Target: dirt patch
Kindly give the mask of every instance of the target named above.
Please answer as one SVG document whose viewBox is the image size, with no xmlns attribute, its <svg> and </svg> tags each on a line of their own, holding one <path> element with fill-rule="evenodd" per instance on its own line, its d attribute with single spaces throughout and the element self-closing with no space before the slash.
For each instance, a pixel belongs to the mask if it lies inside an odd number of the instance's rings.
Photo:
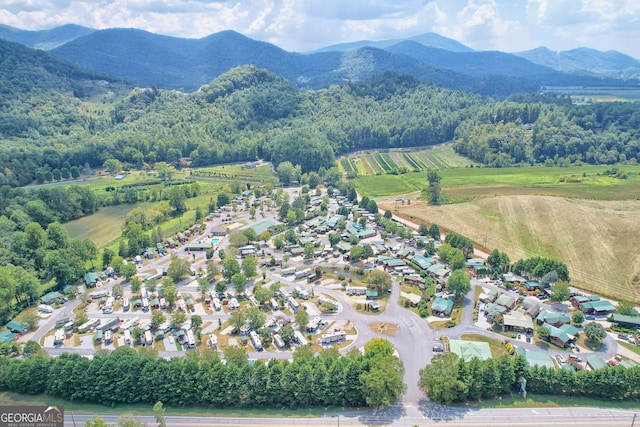
<svg viewBox="0 0 640 427">
<path fill-rule="evenodd" d="M 369 326 L 371 330 L 377 333 L 390 336 L 395 336 L 398 329 L 398 325 L 394 323 L 382 322 L 372 322 Z"/>
</svg>

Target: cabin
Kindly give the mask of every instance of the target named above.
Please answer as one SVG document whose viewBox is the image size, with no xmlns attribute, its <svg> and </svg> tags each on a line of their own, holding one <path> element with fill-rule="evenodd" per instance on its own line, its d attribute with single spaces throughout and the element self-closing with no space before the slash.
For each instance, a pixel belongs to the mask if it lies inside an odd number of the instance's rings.
<svg viewBox="0 0 640 427">
<path fill-rule="evenodd" d="M 8 322 L 6 326 L 10 332 L 21 335 L 27 332 L 29 328 L 25 325 L 17 321 L 13 320 L 13 321 Z"/>
<path fill-rule="evenodd" d="M 64 296 L 62 294 L 56 291 L 54 291 L 46 294 L 39 299 L 42 304 L 49 305 L 53 304 L 60 301 L 59 300 Z"/>
<path fill-rule="evenodd" d="M 436 297 L 432 304 L 431 310 L 434 316 L 447 317 L 451 316 L 452 311 L 453 307 L 453 300 L 440 297 Z"/>
<path fill-rule="evenodd" d="M 97 273 L 93 272 L 89 272 L 84 275 L 85 282 L 85 286 L 88 288 L 92 288 L 96 286 L 99 279 L 99 277 Z"/>
</svg>

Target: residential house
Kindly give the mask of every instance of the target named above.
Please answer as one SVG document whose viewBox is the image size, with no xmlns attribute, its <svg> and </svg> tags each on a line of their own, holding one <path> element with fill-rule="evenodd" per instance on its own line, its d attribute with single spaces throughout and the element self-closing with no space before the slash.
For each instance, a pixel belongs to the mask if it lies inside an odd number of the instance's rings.
<svg viewBox="0 0 640 427">
<path fill-rule="evenodd" d="M 84 278 L 86 287 L 91 288 L 95 287 L 99 279 L 98 273 L 94 272 L 89 272 L 87 273 L 86 273 Z"/>
<path fill-rule="evenodd" d="M 464 340 L 450 339 L 449 344 L 450 352 L 454 353 L 467 362 L 475 358 L 482 360 L 490 359 L 492 356 L 490 349 L 489 344 L 485 342 L 466 341 Z"/>
<path fill-rule="evenodd" d="M 64 296 L 60 293 L 56 291 L 52 291 L 42 296 L 40 300 L 42 304 L 50 305 L 58 301 L 58 299 Z"/>
<path fill-rule="evenodd" d="M 404 282 L 411 285 L 417 285 L 420 289 L 424 289 L 426 285 L 426 279 L 416 274 L 409 274 L 411 275 L 404 276 Z"/>
<path fill-rule="evenodd" d="M 603 359 L 602 359 L 597 356 L 592 354 L 593 355 L 586 356 L 586 366 L 588 370 L 595 370 L 607 368 L 608 366 Z"/>
<path fill-rule="evenodd" d="M 407 299 L 412 307 L 417 307 L 421 299 L 421 296 L 416 294 L 412 293 L 401 292 L 401 297 Z"/>
<path fill-rule="evenodd" d="M 486 268 L 486 264 L 484 259 L 482 258 L 471 258 L 466 261 L 466 266 L 474 275 L 477 274 L 478 270 L 484 269 Z"/>
<path fill-rule="evenodd" d="M 414 256 L 410 258 L 411 262 L 416 265 L 416 266 L 422 270 L 426 270 L 434 263 L 434 259 L 431 257 L 426 257 L 419 255 L 414 255 Z"/>
<path fill-rule="evenodd" d="M 10 344 L 16 339 L 18 335 L 9 330 L 4 331 L 0 332 L 0 341 L 1 343 Z"/>
<path fill-rule="evenodd" d="M 549 340 L 553 343 L 561 347 L 566 347 L 570 343 L 574 341 L 576 337 L 575 335 L 571 335 L 564 327 L 563 329 L 554 326 L 547 323 L 543 323 L 542 326 L 548 330 L 550 334 Z"/>
<path fill-rule="evenodd" d="M 491 303 L 495 302 L 499 295 L 499 292 L 495 290 L 489 290 L 491 291 L 481 293 L 479 296 L 479 300 L 484 303 Z"/>
<path fill-rule="evenodd" d="M 488 321 L 493 322 L 493 319 L 498 315 L 503 315 L 508 311 L 506 307 L 505 306 L 494 303 L 489 303 L 485 305 L 485 307 L 484 314 Z"/>
<path fill-rule="evenodd" d="M 579 308 L 579 304 L 597 301 L 600 301 L 600 297 L 595 295 L 587 295 L 589 296 L 581 295 L 575 295 L 570 298 L 570 302 L 574 308 Z"/>
<path fill-rule="evenodd" d="M 6 326 L 10 332 L 21 335 L 27 332 L 28 328 L 27 325 L 25 325 L 17 321 L 13 320 L 9 322 L 8 322 Z"/>
<path fill-rule="evenodd" d="M 523 311 L 516 310 L 514 311 L 503 315 L 504 325 L 505 330 L 514 331 L 530 334 L 533 333 L 534 329 L 533 321 L 531 317 Z"/>
<path fill-rule="evenodd" d="M 501 305 L 509 310 L 513 309 L 516 303 L 516 298 L 510 295 L 505 294 L 501 294 L 495 301 L 495 304 Z"/>
<path fill-rule="evenodd" d="M 450 317 L 453 307 L 453 300 L 448 298 L 436 297 L 432 304 L 431 310 L 434 316 L 446 317 Z"/>
<path fill-rule="evenodd" d="M 548 353 L 539 351 L 529 350 L 523 347 L 518 347 L 516 350 L 516 354 L 524 357 L 530 367 L 536 366 L 541 367 L 545 367 L 551 369 L 555 369 L 555 364 L 551 358 Z"/>
<path fill-rule="evenodd" d="M 427 268 L 427 273 L 431 276 L 435 278 L 436 280 L 441 281 L 445 279 L 450 273 L 450 269 L 446 266 L 439 263 L 437 263 L 432 265 Z"/>
<path fill-rule="evenodd" d="M 624 315 L 616 313 L 613 313 L 610 320 L 611 322 L 623 327 L 631 328 L 636 329 L 640 329 L 640 317 Z"/>
<path fill-rule="evenodd" d="M 397 271 L 402 269 L 406 267 L 407 266 L 404 260 L 403 260 L 396 258 L 390 258 L 392 259 L 385 260 L 384 263 L 385 269 L 388 271 Z"/>
<path fill-rule="evenodd" d="M 546 323 L 556 327 L 558 327 L 564 324 L 567 324 L 571 322 L 571 317 L 566 314 L 548 311 L 549 310 L 542 309 L 538 314 L 535 319 L 539 325 Z"/>
<path fill-rule="evenodd" d="M 581 303 L 579 304 L 578 309 L 582 311 L 585 315 L 601 316 L 605 316 L 614 313 L 616 310 L 616 308 L 611 302 L 603 300 L 598 301 L 593 301 Z"/>
<path fill-rule="evenodd" d="M 212 248 L 212 246 L 211 242 L 191 242 L 186 245 L 185 246 L 185 251 L 205 251 L 211 248 Z"/>
</svg>

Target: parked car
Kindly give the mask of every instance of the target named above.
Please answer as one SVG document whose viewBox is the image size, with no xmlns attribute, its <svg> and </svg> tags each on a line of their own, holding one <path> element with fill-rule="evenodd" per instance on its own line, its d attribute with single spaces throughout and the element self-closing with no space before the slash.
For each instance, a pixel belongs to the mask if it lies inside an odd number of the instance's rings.
<svg viewBox="0 0 640 427">
<path fill-rule="evenodd" d="M 564 358 L 561 354 L 557 354 L 555 357 L 559 364 L 563 364 L 565 363 L 565 359 Z"/>
</svg>

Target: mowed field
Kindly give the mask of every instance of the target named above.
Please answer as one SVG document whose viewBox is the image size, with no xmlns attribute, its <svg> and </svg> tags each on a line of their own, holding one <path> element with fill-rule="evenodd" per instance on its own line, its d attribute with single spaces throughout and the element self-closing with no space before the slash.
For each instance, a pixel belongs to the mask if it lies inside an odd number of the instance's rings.
<svg viewBox="0 0 640 427">
<path fill-rule="evenodd" d="M 150 204 L 139 204 L 135 205 L 127 204 L 120 204 L 122 205 L 102 207 L 94 214 L 74 220 L 64 224 L 71 237 L 75 239 L 82 239 L 87 238 L 94 242 L 98 247 L 121 236 L 126 217 L 129 212 L 136 207 L 150 206 Z"/>
<path fill-rule="evenodd" d="M 378 203 L 381 208 L 391 210 L 417 222 L 436 223 L 446 229 L 466 235 L 489 251 L 497 248 L 508 253 L 512 261 L 537 255 L 552 257 L 568 264 L 573 284 L 577 287 L 619 299 L 628 299 L 640 304 L 640 259 L 637 255 L 637 245 L 640 240 L 640 200 L 626 200 L 612 201 L 573 199 L 562 197 L 531 195 L 509 195 L 482 198 L 469 202 L 437 206 L 430 206 L 423 202 L 415 202 L 410 206 L 395 207 L 395 203 L 391 201 Z"/>
</svg>

